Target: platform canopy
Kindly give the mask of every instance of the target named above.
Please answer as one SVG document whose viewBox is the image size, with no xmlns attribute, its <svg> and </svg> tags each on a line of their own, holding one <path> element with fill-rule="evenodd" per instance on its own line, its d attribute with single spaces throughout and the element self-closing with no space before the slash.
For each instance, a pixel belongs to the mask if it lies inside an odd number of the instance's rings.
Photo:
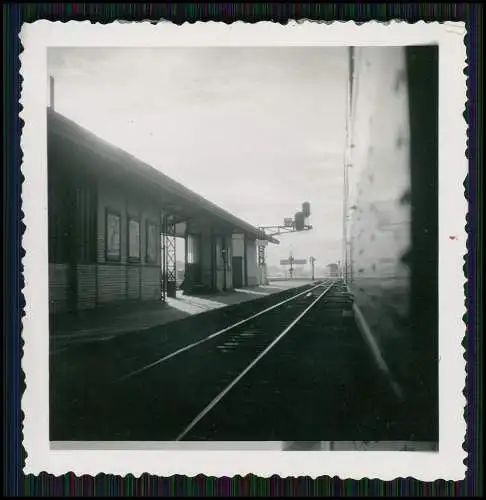
<svg viewBox="0 0 486 500">
<path fill-rule="evenodd" d="M 174 216 L 177 222 L 182 222 L 197 217 L 207 217 L 211 222 L 231 230 L 236 233 L 243 233 L 255 238 L 262 238 L 262 234 L 259 229 L 221 208 L 149 165 L 123 150 L 101 139 L 76 123 L 47 107 L 48 131 L 49 142 L 56 142 L 56 148 L 68 148 L 71 158 L 75 152 L 88 160 L 81 162 L 96 173 L 107 173 L 115 178 L 123 178 L 134 186 L 142 184 L 161 200 L 161 211 Z M 263 238 L 269 242 L 279 244 L 279 240 L 264 234 Z"/>
</svg>

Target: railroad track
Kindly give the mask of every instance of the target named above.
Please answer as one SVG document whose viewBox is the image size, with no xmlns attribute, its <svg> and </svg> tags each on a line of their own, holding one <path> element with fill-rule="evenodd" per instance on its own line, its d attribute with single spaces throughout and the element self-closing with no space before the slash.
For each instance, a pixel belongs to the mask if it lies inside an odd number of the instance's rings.
<svg viewBox="0 0 486 500">
<path fill-rule="evenodd" d="M 253 349 L 260 350 L 273 335 L 272 329 L 265 330 L 261 325 L 269 323 L 285 325 L 286 320 L 281 317 L 284 312 L 286 317 L 288 313 L 292 314 L 294 310 L 299 310 L 302 305 L 307 305 L 310 299 L 318 297 L 316 301 L 323 297 L 333 286 L 335 282 L 323 282 L 309 288 L 252 314 L 194 342 L 185 345 L 180 348 L 166 354 L 158 359 L 124 375 L 117 381 L 121 382 L 136 376 L 190 350 L 209 342 L 216 343 L 216 347 L 223 353 L 234 351 L 236 347 L 243 347 L 251 345 Z"/>
<path fill-rule="evenodd" d="M 54 440 L 72 439 L 77 440 L 152 440 L 163 441 L 186 440 L 302 440 L 302 435 L 281 435 L 289 428 L 275 423 L 279 417 L 279 407 L 283 409 L 289 423 L 298 422 L 298 415 L 287 408 L 299 408 L 298 399 L 305 393 L 306 402 L 319 394 L 322 378 L 314 384 L 305 383 L 305 374 L 292 372 L 308 365 L 306 345 L 314 343 L 326 323 L 338 323 L 341 330 L 346 331 L 342 315 L 342 284 L 324 281 L 273 304 L 197 340 L 170 351 L 160 352 L 150 360 L 98 386 L 77 400 L 76 412 L 67 412 L 62 418 L 70 424 L 58 433 Z M 361 358 L 366 359 L 365 347 L 355 333 L 340 338 L 323 335 L 328 347 L 333 344 L 336 355 L 344 349 L 342 342 L 349 342 Z M 312 413 L 309 409 L 304 420 L 314 419 L 318 423 L 330 423 L 321 415 L 308 416 Z M 329 362 L 335 371 L 339 367 L 322 353 L 322 366 Z M 356 388 L 356 381 L 352 376 L 347 389 Z M 294 402 L 285 408 L 281 403 L 287 399 Z M 329 301 L 334 303 L 334 319 L 329 307 Z M 360 363 L 369 372 L 371 363 Z M 316 372 L 314 363 L 314 373 L 311 369 L 307 374 L 311 379 Z M 315 436 L 311 439 L 328 439 L 328 436 Z M 316 426 L 309 425 L 309 431 L 316 432 Z M 313 411 L 326 411 L 313 405 Z M 346 406 L 350 397 L 341 398 Z M 299 383 L 303 392 L 299 395 Z"/>
<path fill-rule="evenodd" d="M 358 440 L 362 441 L 408 439 L 407 428 L 402 425 L 405 408 L 395 394 L 390 380 L 384 377 L 351 318 L 342 312 L 349 306 L 346 291 L 339 283 L 309 310 L 292 329 L 275 344 L 268 356 L 263 357 L 231 389 L 220 394 L 179 434 L 179 439 L 189 441 L 294 441 L 305 442 L 335 440 L 340 441 Z"/>
<path fill-rule="evenodd" d="M 215 346 L 223 353 L 230 354 L 225 361 L 220 380 L 224 383 L 218 385 L 220 389 L 221 385 L 226 385 L 195 417 L 182 431 L 175 440 L 180 440 L 187 436 L 198 424 L 202 419 L 206 417 L 241 380 L 267 355 L 283 338 L 333 287 L 335 283 L 331 283 L 314 288 L 297 299 L 272 310 L 267 313 L 264 317 L 260 317 L 251 322 L 246 323 L 234 329 L 230 338 Z M 287 310 L 281 310 L 286 306 Z"/>
<path fill-rule="evenodd" d="M 51 353 L 50 365 L 51 392 L 62 394 L 67 393 L 72 394 L 79 389 L 83 392 L 90 391 L 99 385 L 131 374 L 141 368 L 158 362 L 166 356 L 206 339 L 210 336 L 244 320 L 294 298 L 322 282 L 316 282 L 295 289 L 291 289 L 239 304 L 210 311 L 156 327 L 144 332 L 125 333 L 107 340 L 86 341 L 72 346 L 70 350 Z"/>
<path fill-rule="evenodd" d="M 287 290 L 252 301 L 207 312 L 155 328 L 149 332 L 128 334 L 103 342 L 90 342 L 79 344 L 73 349 L 53 355 L 50 360 L 50 393 L 51 429 L 53 437 L 60 440 L 69 438 L 71 429 L 80 429 L 84 436 L 85 421 L 89 420 L 88 408 L 92 402 L 102 399 L 107 392 L 114 389 L 110 385 L 124 377 L 132 377 L 139 370 L 143 371 L 154 363 L 159 364 L 167 355 L 171 356 L 181 349 L 186 349 L 216 334 L 220 334 L 229 328 L 297 298 L 322 282 L 318 281 L 293 289 Z M 81 419 L 79 426 L 75 423 Z"/>
</svg>

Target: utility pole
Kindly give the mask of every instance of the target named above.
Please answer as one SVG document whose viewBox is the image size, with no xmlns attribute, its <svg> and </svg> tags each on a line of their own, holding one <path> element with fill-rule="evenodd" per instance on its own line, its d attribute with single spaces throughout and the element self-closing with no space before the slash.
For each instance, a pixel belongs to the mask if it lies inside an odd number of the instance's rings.
<svg viewBox="0 0 486 500">
<path fill-rule="evenodd" d="M 343 221 L 342 278 L 346 284 L 349 279 L 349 251 L 348 247 L 349 235 L 349 226 L 348 222 L 349 218 L 349 168 L 352 167 L 352 151 L 353 147 L 352 120 L 353 94 L 354 66 L 354 50 L 351 46 L 348 50 L 348 77 L 345 108 L 345 133 L 346 139 L 344 155 L 343 211 Z"/>
<path fill-rule="evenodd" d="M 49 106 L 54 112 L 55 108 L 55 83 L 54 78 L 51 74 L 49 77 Z"/>
<path fill-rule="evenodd" d="M 309 260 L 310 260 L 311 264 L 312 272 L 312 281 L 316 280 L 315 279 L 315 257 L 311 256 Z"/>
</svg>

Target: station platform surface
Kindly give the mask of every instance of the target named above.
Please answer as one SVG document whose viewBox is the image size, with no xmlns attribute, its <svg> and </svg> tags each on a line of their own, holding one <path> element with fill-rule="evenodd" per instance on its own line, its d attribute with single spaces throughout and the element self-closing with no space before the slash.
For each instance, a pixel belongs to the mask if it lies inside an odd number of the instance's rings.
<svg viewBox="0 0 486 500">
<path fill-rule="evenodd" d="M 204 312 L 258 299 L 270 295 L 311 284 L 311 280 L 294 280 L 271 282 L 267 285 L 255 286 L 224 292 L 202 295 L 186 295 L 181 291 L 177 291 L 176 298 L 168 298 L 166 303 L 154 304 L 144 304 L 139 302 L 117 305 L 73 313 L 59 314 L 50 318 L 50 335 L 53 342 L 55 351 L 71 344 L 103 340 L 109 337 L 126 333 L 146 330 Z"/>
</svg>

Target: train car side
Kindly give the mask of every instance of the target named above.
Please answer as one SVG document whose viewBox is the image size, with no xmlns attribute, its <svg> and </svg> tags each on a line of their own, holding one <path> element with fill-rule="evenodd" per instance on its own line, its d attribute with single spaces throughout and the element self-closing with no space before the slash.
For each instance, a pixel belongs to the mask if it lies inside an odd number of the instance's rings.
<svg viewBox="0 0 486 500">
<path fill-rule="evenodd" d="M 349 120 L 350 130 L 349 192 L 348 205 L 349 220 L 346 241 L 347 281 L 354 294 L 358 316 L 378 347 L 388 367 L 402 389 L 411 422 L 410 432 L 413 439 L 437 440 L 438 372 L 438 254 L 437 231 L 438 209 L 437 189 L 438 175 L 438 49 L 431 47 L 366 47 L 354 49 L 351 62 L 352 76 Z"/>
</svg>

